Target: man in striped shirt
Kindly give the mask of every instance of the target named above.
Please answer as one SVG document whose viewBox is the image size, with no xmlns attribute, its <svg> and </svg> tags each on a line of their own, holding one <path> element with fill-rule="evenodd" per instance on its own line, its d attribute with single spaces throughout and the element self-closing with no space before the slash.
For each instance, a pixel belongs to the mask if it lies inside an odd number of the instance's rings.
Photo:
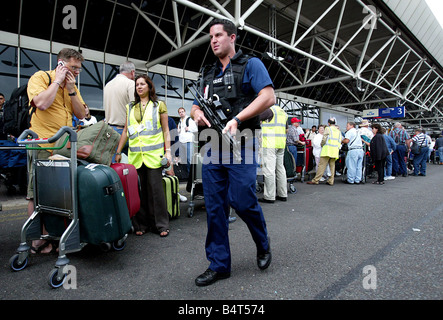
<svg viewBox="0 0 443 320">
<path fill-rule="evenodd" d="M 428 143 L 426 135 L 420 127 L 415 130 L 415 136 L 411 140 L 411 148 L 413 143 L 420 146 L 420 154 L 414 154 L 413 162 L 414 170 L 413 176 L 426 176 L 426 167 L 428 151 Z"/>
<path fill-rule="evenodd" d="M 393 160 L 392 169 L 392 176 L 400 175 L 400 174 L 404 177 L 408 176 L 406 165 L 405 158 L 407 154 L 410 142 L 410 138 L 406 130 L 402 128 L 401 123 L 397 122 L 394 124 L 394 128 L 389 134 L 394 140 L 397 145 L 396 149 L 392 155 Z"/>
</svg>

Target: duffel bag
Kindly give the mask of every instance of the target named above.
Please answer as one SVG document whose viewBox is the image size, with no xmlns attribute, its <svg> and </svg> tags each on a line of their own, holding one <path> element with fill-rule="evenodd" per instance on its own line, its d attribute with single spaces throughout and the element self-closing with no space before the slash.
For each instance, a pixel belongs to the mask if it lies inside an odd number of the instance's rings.
<svg viewBox="0 0 443 320">
<path fill-rule="evenodd" d="M 83 159 L 89 162 L 110 165 L 120 139 L 120 134 L 117 132 L 103 120 L 89 126 L 80 128 L 77 132 L 78 137 L 77 142 L 77 155 L 78 159 Z M 71 157 L 70 141 L 61 149 L 55 149 L 52 153 L 62 155 L 66 157 Z M 66 133 L 55 144 L 55 148 L 62 146 L 66 139 Z"/>
</svg>

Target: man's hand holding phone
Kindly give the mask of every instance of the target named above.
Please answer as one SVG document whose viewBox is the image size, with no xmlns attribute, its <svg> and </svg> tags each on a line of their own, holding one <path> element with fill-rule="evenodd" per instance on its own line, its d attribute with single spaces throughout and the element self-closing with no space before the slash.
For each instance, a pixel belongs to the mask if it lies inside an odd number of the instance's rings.
<svg viewBox="0 0 443 320">
<path fill-rule="evenodd" d="M 67 73 L 70 72 L 68 68 L 66 67 L 64 61 L 59 59 L 56 70 L 55 82 L 60 84 L 64 82 L 66 77 Z"/>
</svg>

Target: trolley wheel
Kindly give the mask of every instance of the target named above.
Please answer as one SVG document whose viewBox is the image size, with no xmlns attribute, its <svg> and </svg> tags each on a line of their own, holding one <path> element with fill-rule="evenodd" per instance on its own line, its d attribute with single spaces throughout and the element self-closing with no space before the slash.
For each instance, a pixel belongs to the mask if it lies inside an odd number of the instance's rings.
<svg viewBox="0 0 443 320">
<path fill-rule="evenodd" d="M 111 243 L 107 242 L 102 242 L 101 244 L 100 242 L 100 246 L 99 244 L 101 250 L 104 252 L 106 252 L 110 251 L 112 247 Z"/>
<path fill-rule="evenodd" d="M 256 193 L 261 193 L 263 190 L 262 186 L 258 183 L 256 183 Z"/>
<path fill-rule="evenodd" d="M 291 183 L 289 186 L 289 191 L 291 194 L 295 194 L 297 191 L 296 187 Z"/>
<path fill-rule="evenodd" d="M 188 215 L 188 217 L 193 217 L 194 211 L 194 207 L 189 207 L 187 211 Z"/>
<path fill-rule="evenodd" d="M 28 262 L 28 256 L 21 264 L 18 262 L 19 256 L 19 254 L 16 254 L 12 256 L 9 261 L 10 266 L 13 271 L 20 271 L 24 269 L 27 266 Z"/>
<path fill-rule="evenodd" d="M 124 249 L 126 245 L 126 241 L 114 241 L 112 244 L 112 248 L 116 251 L 120 251 Z"/>
<path fill-rule="evenodd" d="M 50 287 L 54 288 L 58 288 L 62 286 L 66 278 L 67 274 L 62 274 L 64 275 L 60 278 L 58 278 L 58 273 L 59 269 L 57 268 L 55 268 L 49 272 L 48 277 L 48 283 Z"/>
</svg>

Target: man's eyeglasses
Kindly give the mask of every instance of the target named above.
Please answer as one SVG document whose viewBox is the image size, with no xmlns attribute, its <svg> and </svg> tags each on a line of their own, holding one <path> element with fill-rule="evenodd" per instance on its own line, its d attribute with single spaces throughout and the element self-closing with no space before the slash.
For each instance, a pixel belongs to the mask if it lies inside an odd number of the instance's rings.
<svg viewBox="0 0 443 320">
<path fill-rule="evenodd" d="M 69 67 L 75 72 L 76 71 L 81 72 L 82 70 L 83 69 L 78 67 L 74 66 Z"/>
</svg>

